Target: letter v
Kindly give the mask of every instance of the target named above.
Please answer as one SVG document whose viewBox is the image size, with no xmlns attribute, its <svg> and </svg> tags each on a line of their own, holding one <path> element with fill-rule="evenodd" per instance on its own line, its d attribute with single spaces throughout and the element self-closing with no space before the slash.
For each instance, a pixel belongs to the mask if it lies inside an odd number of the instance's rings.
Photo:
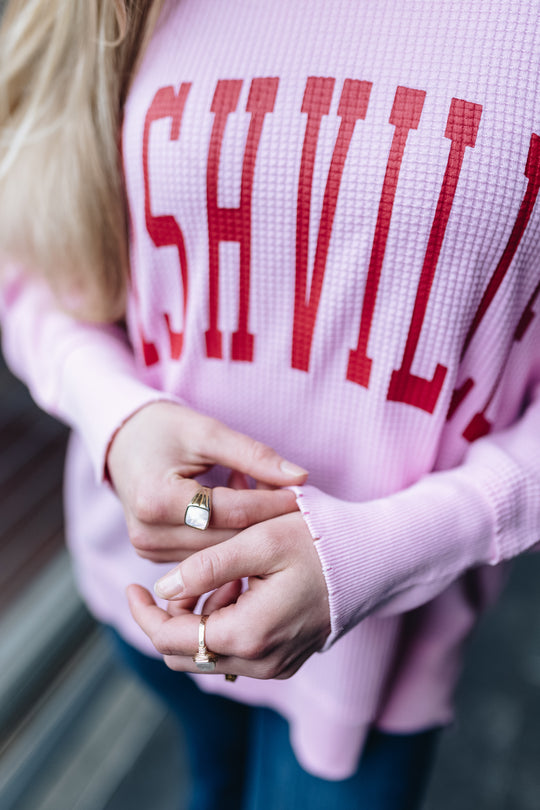
<svg viewBox="0 0 540 810">
<path fill-rule="evenodd" d="M 308 371 L 313 337 L 340 186 L 347 154 L 357 119 L 365 119 L 372 83 L 347 79 L 344 83 L 338 110 L 341 121 L 328 174 L 319 226 L 313 272 L 309 297 L 306 301 L 307 283 L 310 215 L 313 174 L 318 138 L 322 116 L 328 114 L 332 97 L 335 80 L 331 78 L 308 77 L 302 108 L 302 112 L 308 114 L 299 176 L 296 238 L 296 271 L 295 300 L 291 363 L 293 368 Z"/>
</svg>

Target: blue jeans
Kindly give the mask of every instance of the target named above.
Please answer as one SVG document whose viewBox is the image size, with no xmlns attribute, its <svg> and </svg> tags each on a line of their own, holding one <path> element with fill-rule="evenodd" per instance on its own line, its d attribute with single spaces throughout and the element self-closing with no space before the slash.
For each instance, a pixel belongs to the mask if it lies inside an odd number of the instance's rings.
<svg viewBox="0 0 540 810">
<path fill-rule="evenodd" d="M 201 692 L 189 676 L 169 670 L 163 662 L 143 655 L 126 643 L 113 631 L 114 644 L 122 660 L 165 702 L 181 724 L 186 740 L 192 784 L 188 810 L 291 810 L 329 810 L 345 808 L 349 810 L 419 810 L 439 734 L 438 728 L 412 734 L 390 734 L 372 729 L 368 737 L 362 758 L 355 774 L 346 780 L 328 781 L 309 774 L 298 764 L 289 741 L 288 724 L 281 716 L 269 709 L 245 706 L 228 699 Z"/>
</svg>

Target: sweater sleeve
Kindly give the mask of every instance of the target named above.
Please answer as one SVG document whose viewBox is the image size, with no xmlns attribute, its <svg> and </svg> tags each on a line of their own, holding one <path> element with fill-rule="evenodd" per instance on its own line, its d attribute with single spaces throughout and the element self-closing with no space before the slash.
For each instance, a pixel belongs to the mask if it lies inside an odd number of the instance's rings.
<svg viewBox="0 0 540 810">
<path fill-rule="evenodd" d="M 343 502 L 308 485 L 296 488 L 297 501 L 314 539 L 321 561 L 329 593 L 332 628 L 325 649 L 369 614 L 389 615 L 410 610 L 432 599 L 467 569 L 486 564 L 493 565 L 534 547 L 540 539 L 540 388 L 538 384 L 529 406 L 517 423 L 508 429 L 480 439 L 472 444 L 462 464 L 448 471 L 430 473 L 408 488 L 390 496 L 363 503 Z"/>
<path fill-rule="evenodd" d="M 2 341 L 5 358 L 12 371 L 27 385 L 36 403 L 46 411 L 77 430 L 81 435 L 90 455 L 97 480 L 102 481 L 104 477 L 107 451 L 114 434 L 131 415 L 150 402 L 164 399 L 176 401 L 173 397 L 156 390 L 140 381 L 135 359 L 121 327 L 88 324 L 77 321 L 59 309 L 51 293 L 44 283 L 13 270 L 0 289 L 0 313 L 2 324 Z"/>
</svg>

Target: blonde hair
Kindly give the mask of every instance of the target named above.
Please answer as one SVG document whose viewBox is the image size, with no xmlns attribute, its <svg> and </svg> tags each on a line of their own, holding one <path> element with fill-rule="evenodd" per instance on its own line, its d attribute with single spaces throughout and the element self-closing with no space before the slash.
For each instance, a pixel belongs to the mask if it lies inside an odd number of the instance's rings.
<svg viewBox="0 0 540 810">
<path fill-rule="evenodd" d="M 130 80 L 161 5 L 159 0 L 11 0 L 5 11 L 0 30 L 0 252 L 3 257 L 43 274 L 66 308 L 87 319 L 101 321 L 113 320 L 123 315 L 128 271 L 126 211 L 119 144 L 121 113 Z"/>
</svg>

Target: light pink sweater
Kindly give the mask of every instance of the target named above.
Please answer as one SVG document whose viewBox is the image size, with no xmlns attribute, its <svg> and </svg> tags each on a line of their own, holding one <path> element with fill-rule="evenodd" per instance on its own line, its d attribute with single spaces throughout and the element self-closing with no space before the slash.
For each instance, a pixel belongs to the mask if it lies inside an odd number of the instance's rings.
<svg viewBox="0 0 540 810">
<path fill-rule="evenodd" d="M 15 271 L 3 292 L 4 347 L 11 365 L 27 380 L 38 402 L 76 428 L 67 474 L 67 528 L 81 589 L 93 611 L 143 650 L 152 651 L 127 611 L 122 587 L 134 580 L 150 586 L 167 569 L 138 559 L 125 534 L 120 506 L 101 480 L 107 446 L 117 426 L 146 402 L 169 395 L 263 441 L 310 471 L 309 484 L 297 490 L 299 505 L 316 542 L 331 598 L 332 631 L 324 652 L 314 655 L 291 680 L 271 682 L 198 676 L 203 688 L 276 708 L 289 718 L 294 749 L 305 768 L 328 778 L 346 777 L 355 767 L 368 724 L 403 732 L 448 721 L 463 641 L 501 579 L 501 562 L 531 548 L 540 538 L 540 328 L 535 306 L 540 280 L 538 191 L 540 187 L 539 3 L 480 0 L 427 3 L 422 0 L 275 0 L 170 0 L 128 98 L 123 136 L 124 163 L 131 216 L 132 283 L 128 314 L 129 348 L 118 330 L 79 326 L 57 311 L 46 290 Z M 213 470 L 209 484 L 225 481 L 225 470 Z"/>
</svg>

